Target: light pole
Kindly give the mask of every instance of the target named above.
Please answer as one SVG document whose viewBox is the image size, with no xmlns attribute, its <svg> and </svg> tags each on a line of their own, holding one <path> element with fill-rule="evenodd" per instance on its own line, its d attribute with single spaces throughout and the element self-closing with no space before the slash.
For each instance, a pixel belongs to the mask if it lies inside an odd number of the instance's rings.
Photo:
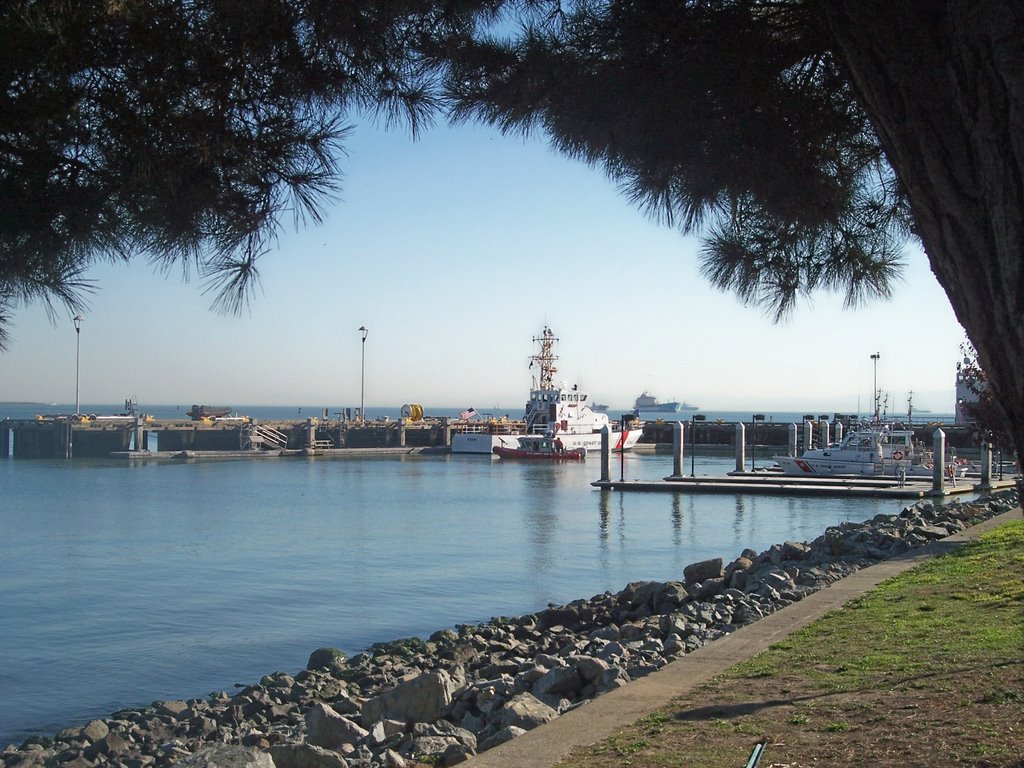
<svg viewBox="0 0 1024 768">
<path fill-rule="evenodd" d="M 706 416 L 701 414 L 693 414 L 691 421 L 691 477 L 695 477 L 695 450 L 696 440 L 695 423 L 699 421 L 703 422 L 706 418 Z"/>
<path fill-rule="evenodd" d="M 874 419 L 876 423 L 879 421 L 879 402 L 877 386 L 877 363 L 880 358 L 880 353 L 875 353 L 870 356 L 873 362 L 874 369 L 873 386 Z"/>
<path fill-rule="evenodd" d="M 364 399 L 365 387 L 365 342 L 368 334 L 368 330 L 365 326 L 361 326 L 358 330 L 362 333 L 362 354 L 361 377 L 361 388 L 360 411 L 360 421 L 365 421 Z"/>
<path fill-rule="evenodd" d="M 84 318 L 81 314 L 77 314 L 73 319 L 74 325 L 76 332 L 76 384 L 75 388 L 76 392 L 75 399 L 76 400 L 75 411 L 76 416 L 80 414 L 80 392 L 79 388 L 80 352 L 80 328 Z"/>
</svg>

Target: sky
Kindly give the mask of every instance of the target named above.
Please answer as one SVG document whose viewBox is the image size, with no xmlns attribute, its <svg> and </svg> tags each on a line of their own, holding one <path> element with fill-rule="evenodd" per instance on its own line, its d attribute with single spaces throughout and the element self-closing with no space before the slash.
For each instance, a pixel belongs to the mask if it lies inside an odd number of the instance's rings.
<svg viewBox="0 0 1024 768">
<path fill-rule="evenodd" d="M 895 413 L 904 412 L 912 390 L 914 407 L 948 414 L 953 409 L 955 369 L 965 335 L 918 246 L 909 245 L 895 299 L 845 311 L 841 294 L 817 293 L 782 324 L 710 286 L 699 274 L 699 241 L 649 219 L 626 201 L 601 170 L 564 158 L 537 139 L 505 136 L 485 127 L 434 127 L 414 142 L 405 131 L 362 124 L 348 141 L 338 199 L 328 205 L 325 224 L 296 227 L 290 218 L 260 266 L 261 282 L 246 311 L 235 317 L 215 313 L 200 281 L 157 272 L 143 257 L 128 265 L 96 265 L 87 276 L 99 286 L 83 316 L 78 362 L 81 403 L 119 403 L 130 397 L 145 404 L 302 405 L 332 408 L 359 407 L 362 375 L 366 408 L 418 403 L 433 408 L 521 411 L 532 384 L 529 357 L 536 350 L 532 340 L 548 324 L 559 339 L 558 378 L 592 393 L 592 400 L 627 409 L 642 390 L 711 410 L 869 411 L 874 377 Z M 40 303 L 17 311 L 9 351 L 0 352 L 0 401 L 75 402 L 76 340 L 72 316 L 60 307 L 52 319 Z"/>
</svg>

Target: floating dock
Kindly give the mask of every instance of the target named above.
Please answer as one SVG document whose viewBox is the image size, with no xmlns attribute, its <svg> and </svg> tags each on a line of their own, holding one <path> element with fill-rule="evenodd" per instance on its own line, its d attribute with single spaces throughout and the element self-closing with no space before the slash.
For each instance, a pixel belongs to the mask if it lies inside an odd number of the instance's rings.
<svg viewBox="0 0 1024 768">
<path fill-rule="evenodd" d="M 805 477 L 756 472 L 752 473 L 734 473 L 718 476 L 669 476 L 660 481 L 613 480 L 595 481 L 592 485 L 603 490 L 641 492 L 702 493 L 768 495 L 922 499 L 928 497 L 978 493 L 982 491 L 1012 487 L 1016 479 L 992 480 L 986 485 L 980 484 L 980 478 L 964 478 L 945 483 L 940 491 L 935 490 L 930 480 L 908 480 L 902 483 L 885 478 L 838 477 Z"/>
<path fill-rule="evenodd" d="M 934 460 L 931 477 L 905 474 L 899 477 L 881 473 L 882 463 L 872 464 L 876 471 L 872 474 L 812 474 L 790 475 L 778 470 L 746 471 L 744 425 L 736 424 L 735 471 L 719 476 L 697 476 L 692 472 L 687 476 L 684 471 L 685 426 L 680 422 L 674 427 L 672 444 L 673 464 L 672 474 L 659 481 L 627 481 L 620 473 L 620 480 L 615 481 L 612 474 L 610 429 L 603 429 L 599 462 L 600 478 L 591 485 L 604 490 L 688 493 L 717 493 L 804 496 L 830 496 L 919 499 L 926 497 L 940 498 L 956 494 L 974 493 L 1011 486 L 1017 482 L 1017 474 L 1008 480 L 997 480 L 993 471 L 992 446 L 985 443 L 981 449 L 981 471 L 976 485 L 965 476 L 957 477 L 952 464 L 946 472 L 946 435 L 943 429 L 937 427 L 932 434 L 932 453 Z M 790 425 L 790 455 L 796 455 L 796 425 Z M 806 427 L 806 445 L 812 445 L 810 423 Z M 826 429 L 822 429 L 821 445 L 829 445 Z"/>
</svg>

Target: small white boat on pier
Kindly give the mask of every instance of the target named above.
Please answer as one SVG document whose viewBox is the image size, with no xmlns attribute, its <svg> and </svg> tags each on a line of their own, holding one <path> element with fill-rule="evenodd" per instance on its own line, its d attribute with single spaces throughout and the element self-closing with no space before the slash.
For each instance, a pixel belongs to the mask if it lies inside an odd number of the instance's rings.
<svg viewBox="0 0 1024 768">
<path fill-rule="evenodd" d="M 887 425 L 865 425 L 853 430 L 837 444 L 805 450 L 799 457 L 781 456 L 774 457 L 783 474 L 798 476 L 816 475 L 829 476 L 846 475 L 902 477 L 932 477 L 934 470 L 934 452 L 916 444 L 912 430 L 891 428 Z M 965 476 L 969 465 L 965 462 L 958 461 L 955 455 L 950 455 L 945 462 L 945 472 L 951 479 Z"/>
</svg>

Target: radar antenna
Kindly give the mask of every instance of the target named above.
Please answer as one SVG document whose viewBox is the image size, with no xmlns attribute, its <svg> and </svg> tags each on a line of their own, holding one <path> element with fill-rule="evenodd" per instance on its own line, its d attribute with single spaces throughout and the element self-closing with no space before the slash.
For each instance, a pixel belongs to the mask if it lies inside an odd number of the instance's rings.
<svg viewBox="0 0 1024 768">
<path fill-rule="evenodd" d="M 559 358 L 554 353 L 554 344 L 558 339 L 549 327 L 545 326 L 540 336 L 532 338 L 534 342 L 539 344 L 540 350 L 530 358 L 530 369 L 536 362 L 540 367 L 539 381 L 539 389 L 553 389 L 554 376 L 557 372 L 554 362 Z"/>
</svg>

